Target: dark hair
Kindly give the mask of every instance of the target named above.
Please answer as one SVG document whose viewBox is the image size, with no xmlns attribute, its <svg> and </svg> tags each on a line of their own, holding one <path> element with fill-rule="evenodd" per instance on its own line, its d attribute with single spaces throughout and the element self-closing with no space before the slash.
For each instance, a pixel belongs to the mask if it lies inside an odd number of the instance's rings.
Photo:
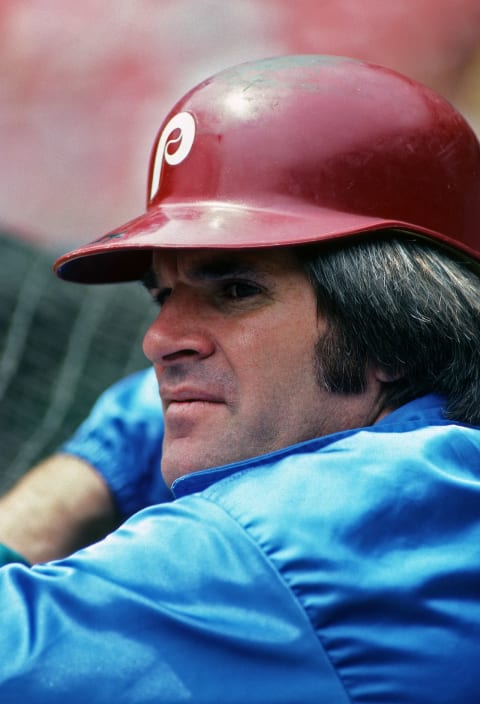
<svg viewBox="0 0 480 704">
<path fill-rule="evenodd" d="M 327 333 L 318 343 L 318 377 L 321 384 L 333 393 L 359 393 L 365 388 L 367 368 L 373 366 L 387 373 L 392 380 L 385 385 L 385 406 L 396 407 L 427 393 L 438 393 L 446 398 L 445 416 L 463 422 L 480 425 L 480 278 L 463 261 L 457 260 L 449 253 L 413 236 L 383 232 L 370 239 L 346 245 L 308 247 L 301 251 L 301 258 L 308 277 L 316 290 L 319 312 L 327 319 Z"/>
</svg>

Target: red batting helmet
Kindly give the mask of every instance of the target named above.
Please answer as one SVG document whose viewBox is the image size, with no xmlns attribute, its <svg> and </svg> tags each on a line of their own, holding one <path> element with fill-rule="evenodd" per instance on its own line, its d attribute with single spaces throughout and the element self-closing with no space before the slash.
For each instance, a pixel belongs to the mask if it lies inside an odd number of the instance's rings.
<svg viewBox="0 0 480 704">
<path fill-rule="evenodd" d="M 480 147 L 475 135 L 461 115 L 435 92 L 391 70 L 349 58 L 302 55 L 251 62 L 228 69 L 201 83 L 179 101 L 162 125 L 154 145 L 149 171 L 147 213 L 97 240 L 61 257 L 54 265 L 59 276 L 68 280 L 93 283 L 140 279 L 150 265 L 152 248 L 254 248 L 342 239 L 387 228 L 400 228 L 457 250 L 474 260 L 480 261 Z"/>
</svg>

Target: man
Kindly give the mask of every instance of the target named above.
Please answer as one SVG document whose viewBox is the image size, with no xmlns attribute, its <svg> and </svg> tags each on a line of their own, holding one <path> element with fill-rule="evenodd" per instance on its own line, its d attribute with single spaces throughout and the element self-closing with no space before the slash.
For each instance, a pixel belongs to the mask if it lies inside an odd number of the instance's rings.
<svg viewBox="0 0 480 704">
<path fill-rule="evenodd" d="M 435 93 L 389 70 L 342 58 L 301 56 L 245 64 L 212 77 L 186 95 L 168 116 L 156 140 L 150 169 L 148 212 L 124 227 L 59 259 L 55 268 L 62 278 L 87 283 L 142 279 L 160 310 L 145 338 L 144 348 L 155 369 L 164 412 L 162 473 L 176 500 L 141 510 L 108 538 L 61 561 L 33 567 L 11 565 L 0 569 L 2 702 L 81 702 L 182 702 L 476 702 L 479 682 L 480 591 L 480 427 L 480 306 L 478 298 L 480 187 L 480 150 L 475 136 L 458 113 Z"/>
</svg>

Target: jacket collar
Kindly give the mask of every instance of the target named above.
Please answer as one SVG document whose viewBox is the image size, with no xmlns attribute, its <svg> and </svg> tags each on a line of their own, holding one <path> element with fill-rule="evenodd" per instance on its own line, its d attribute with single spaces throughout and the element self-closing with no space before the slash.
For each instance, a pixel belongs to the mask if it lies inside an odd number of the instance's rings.
<svg viewBox="0 0 480 704">
<path fill-rule="evenodd" d="M 419 398 L 396 409 L 384 417 L 374 425 L 362 428 L 356 428 L 332 434 L 300 443 L 263 455 L 218 467 L 202 470 L 185 475 L 175 480 L 171 488 L 173 495 L 177 498 L 204 490 L 213 484 L 234 474 L 241 471 L 271 464 L 288 456 L 318 451 L 327 446 L 345 437 L 353 435 L 361 431 L 380 432 L 404 432 L 411 429 L 428 425 L 438 425 L 447 423 L 444 416 L 444 399 L 437 395 L 431 394 Z"/>
</svg>

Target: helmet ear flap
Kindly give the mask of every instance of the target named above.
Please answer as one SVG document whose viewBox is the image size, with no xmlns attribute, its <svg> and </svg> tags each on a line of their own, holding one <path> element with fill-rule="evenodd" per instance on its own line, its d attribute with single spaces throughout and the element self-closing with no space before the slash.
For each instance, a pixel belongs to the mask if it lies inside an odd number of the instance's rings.
<svg viewBox="0 0 480 704">
<path fill-rule="evenodd" d="M 133 252 L 165 248 L 243 248 L 280 246 L 347 238 L 390 228 L 412 232 L 480 261 L 480 148 L 476 136 L 461 115 L 434 91 L 387 68 L 341 57 L 317 56 L 288 56 L 242 64 L 212 76 L 185 95 L 168 114 L 157 135 L 150 162 L 146 213 L 106 236 L 59 259 L 55 266 L 59 276 L 76 281 L 97 282 L 137 278 L 140 259 Z M 87 267 L 79 263 L 84 257 L 91 259 Z"/>
</svg>

